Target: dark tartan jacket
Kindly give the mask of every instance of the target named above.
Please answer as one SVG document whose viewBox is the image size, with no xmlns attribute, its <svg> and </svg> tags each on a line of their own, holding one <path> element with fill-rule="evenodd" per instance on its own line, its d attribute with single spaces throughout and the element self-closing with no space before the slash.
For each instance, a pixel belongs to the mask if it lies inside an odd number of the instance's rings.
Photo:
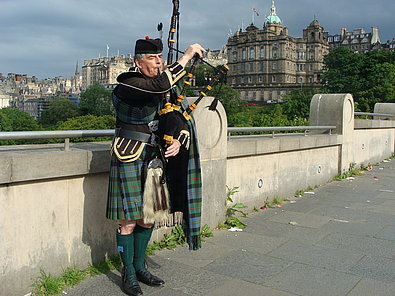
<svg viewBox="0 0 395 296">
<path fill-rule="evenodd" d="M 137 71 L 123 73 L 117 77 L 119 84 L 113 91 L 113 99 L 117 120 L 129 124 L 142 125 L 147 124 L 158 116 L 157 112 L 162 106 L 165 93 L 175 90 L 174 85 L 185 73 L 183 67 L 176 62 L 155 79 L 147 79 Z M 188 150 L 181 149 L 179 155 L 168 159 L 167 177 L 173 211 L 183 211 L 186 221 L 188 242 L 191 249 L 196 249 L 200 247 L 200 227 L 202 191 L 201 186 L 201 173 L 195 126 L 193 119 L 186 123 L 189 128 L 191 142 Z M 115 220 L 123 219 L 130 220 L 142 219 L 142 202 L 143 190 L 142 171 L 143 163 L 153 157 L 156 152 L 147 145 L 138 160 L 128 163 L 120 162 L 114 156 L 111 161 L 109 192 L 107 206 L 107 218 Z M 183 101 L 181 110 L 176 112 L 183 112 L 189 105 Z"/>
</svg>

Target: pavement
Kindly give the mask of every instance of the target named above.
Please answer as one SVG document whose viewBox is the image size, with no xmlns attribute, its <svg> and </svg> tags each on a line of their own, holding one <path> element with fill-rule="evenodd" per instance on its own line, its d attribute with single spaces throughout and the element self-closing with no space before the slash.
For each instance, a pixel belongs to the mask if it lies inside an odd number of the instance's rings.
<svg viewBox="0 0 395 296">
<path fill-rule="evenodd" d="M 159 251 L 150 258 L 156 265 L 149 270 L 166 281 L 165 286 L 158 288 L 141 285 L 145 296 L 183 296 L 194 295 L 217 296 L 227 295 L 260 296 L 289 296 L 293 295 L 314 296 L 390 296 L 395 294 L 395 159 L 375 165 L 372 170 L 348 180 L 334 181 L 298 198 L 293 198 L 281 207 L 251 213 L 244 221 L 249 225 L 241 232 L 214 231 L 214 237 L 207 239 L 200 250 L 191 253 L 186 247 Z M 70 296 L 94 295 L 121 296 L 119 271 L 112 271 L 107 274 L 85 280 L 77 286 L 65 292 Z"/>
</svg>

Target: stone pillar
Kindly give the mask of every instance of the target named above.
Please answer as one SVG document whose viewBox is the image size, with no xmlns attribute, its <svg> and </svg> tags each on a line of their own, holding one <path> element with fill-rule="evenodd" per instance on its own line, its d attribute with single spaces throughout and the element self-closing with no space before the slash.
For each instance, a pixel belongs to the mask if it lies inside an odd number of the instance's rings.
<svg viewBox="0 0 395 296">
<path fill-rule="evenodd" d="M 211 227 L 215 227 L 224 220 L 225 216 L 226 182 L 227 139 L 227 117 L 223 106 L 219 101 L 215 112 L 208 109 L 214 97 L 205 97 L 200 102 L 192 114 L 196 122 L 202 170 L 203 186 L 203 204 L 202 225 L 207 224 Z M 187 98 L 190 103 L 194 102 L 196 98 Z"/>
<path fill-rule="evenodd" d="M 341 144 L 339 154 L 340 157 L 339 162 L 339 173 L 342 173 L 348 170 L 354 161 L 353 148 L 354 126 L 354 104 L 352 94 L 317 94 L 312 97 L 310 108 L 310 125 L 315 126 L 336 126 L 336 129 L 332 132 L 341 136 L 340 141 Z"/>
<path fill-rule="evenodd" d="M 374 107 L 374 113 L 392 114 L 394 116 L 390 117 L 374 116 L 374 119 L 389 120 L 395 120 L 395 103 L 376 103 Z"/>
</svg>

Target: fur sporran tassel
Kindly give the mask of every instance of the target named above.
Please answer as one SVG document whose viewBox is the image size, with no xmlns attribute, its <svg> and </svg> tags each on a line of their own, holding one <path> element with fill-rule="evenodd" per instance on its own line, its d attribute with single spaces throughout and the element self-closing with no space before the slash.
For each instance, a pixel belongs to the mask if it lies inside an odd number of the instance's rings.
<svg viewBox="0 0 395 296">
<path fill-rule="evenodd" d="M 166 184 L 162 184 L 161 181 L 163 169 L 159 167 L 157 168 L 149 168 L 147 172 L 147 176 L 144 188 L 143 205 L 144 223 L 162 223 L 168 220 L 169 206 L 169 193 Z"/>
</svg>

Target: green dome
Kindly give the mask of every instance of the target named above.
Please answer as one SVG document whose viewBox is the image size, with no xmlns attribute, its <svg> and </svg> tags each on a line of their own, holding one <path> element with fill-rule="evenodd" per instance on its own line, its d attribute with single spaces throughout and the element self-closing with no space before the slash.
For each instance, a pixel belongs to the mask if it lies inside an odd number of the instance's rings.
<svg viewBox="0 0 395 296">
<path fill-rule="evenodd" d="M 282 24 L 282 22 L 280 18 L 276 15 L 276 10 L 274 0 L 272 0 L 272 4 L 270 12 L 270 15 L 266 17 L 264 24 L 266 24 L 265 25 L 269 23 L 270 24 L 274 23 L 277 24 Z"/>
<path fill-rule="evenodd" d="M 266 17 L 265 21 L 265 25 L 267 23 L 273 23 L 282 24 L 282 22 L 280 18 L 276 15 L 268 15 L 270 16 Z"/>
</svg>

